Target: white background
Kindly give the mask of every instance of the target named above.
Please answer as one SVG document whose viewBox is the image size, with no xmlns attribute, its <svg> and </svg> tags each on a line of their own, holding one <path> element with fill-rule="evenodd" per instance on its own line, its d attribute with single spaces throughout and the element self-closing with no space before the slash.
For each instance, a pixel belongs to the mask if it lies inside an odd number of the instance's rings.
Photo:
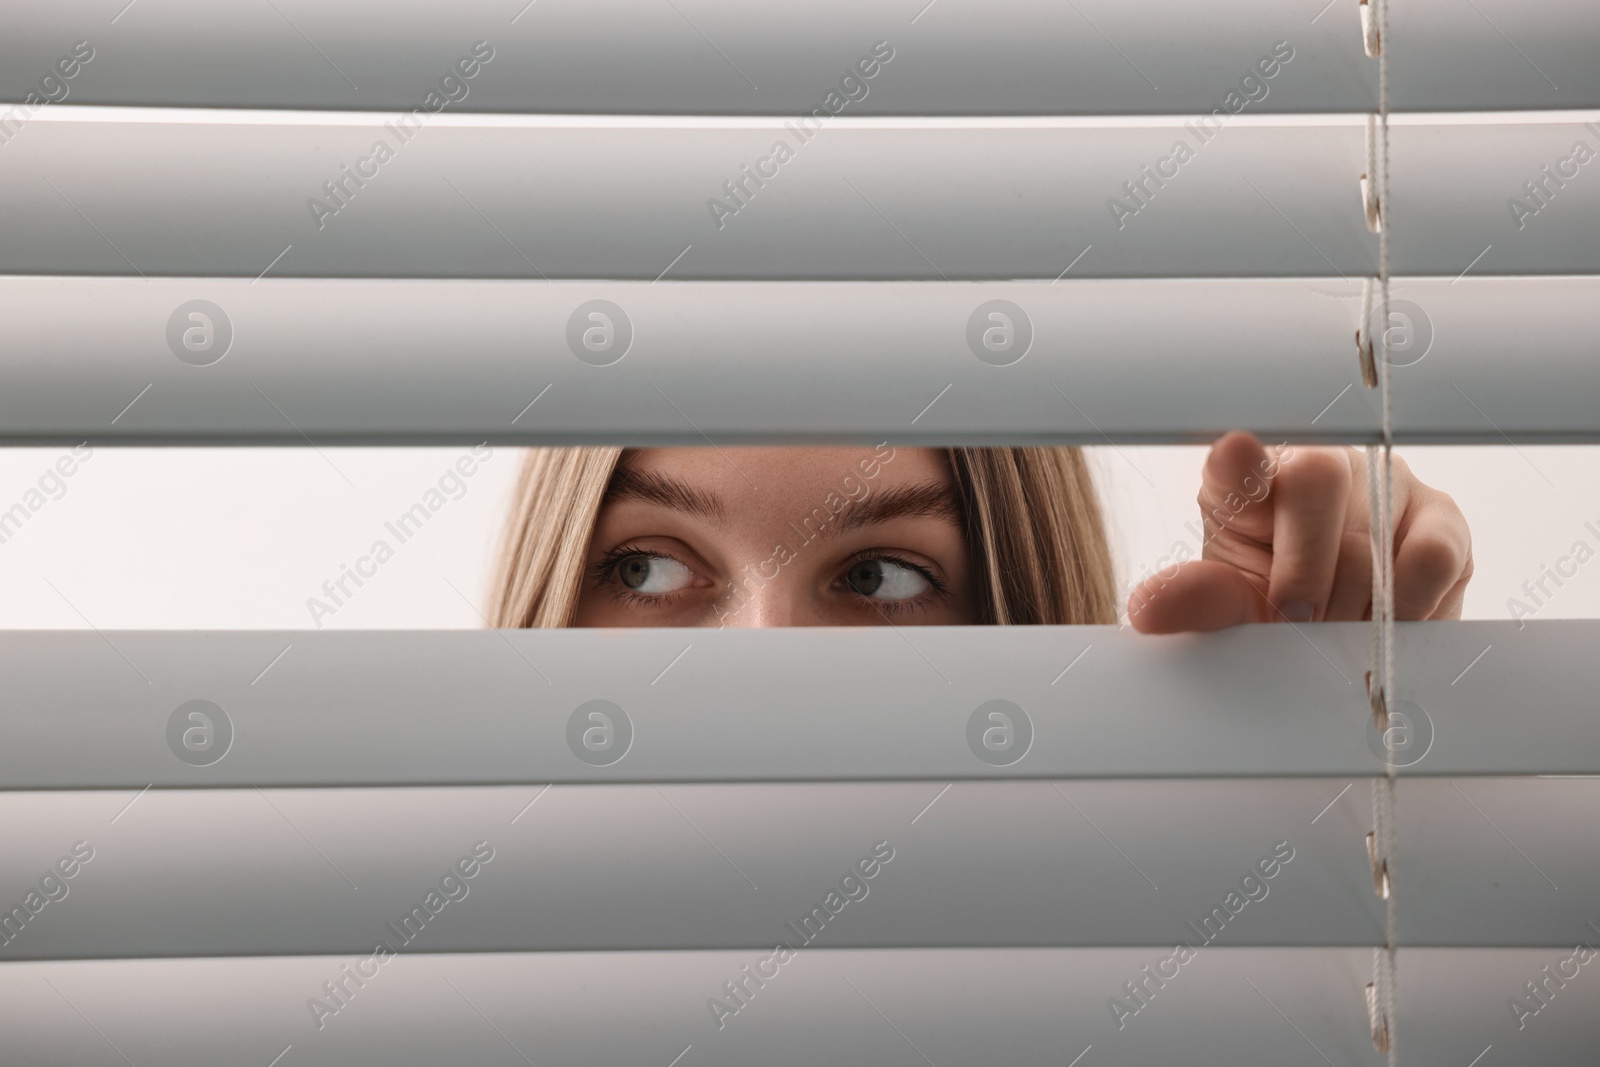
<svg viewBox="0 0 1600 1067">
<path fill-rule="evenodd" d="M 311 629 L 315 623 L 306 602 L 380 538 L 397 543 L 384 526 L 414 504 L 467 449 L 235 449 L 98 447 L 65 483 L 66 492 L 42 507 L 0 546 L 0 628 Z M 1509 618 L 1508 601 L 1581 540 L 1600 552 L 1600 502 L 1600 448 L 1502 446 L 1469 448 L 1413 447 L 1401 451 L 1423 479 L 1455 496 L 1473 528 L 1477 571 L 1466 601 L 1466 618 Z M 521 452 L 499 447 L 470 479 L 463 497 L 450 501 L 335 613 L 322 619 L 323 628 L 476 628 L 496 541 Z M 1205 449 L 1194 446 L 1090 449 L 1108 506 L 1122 589 L 1182 542 L 1197 551 L 1194 496 Z M 0 449 L 0 513 L 19 502 L 66 449 Z M 1600 563 L 1597 558 L 1552 592 L 1537 618 L 1600 617 Z"/>
</svg>

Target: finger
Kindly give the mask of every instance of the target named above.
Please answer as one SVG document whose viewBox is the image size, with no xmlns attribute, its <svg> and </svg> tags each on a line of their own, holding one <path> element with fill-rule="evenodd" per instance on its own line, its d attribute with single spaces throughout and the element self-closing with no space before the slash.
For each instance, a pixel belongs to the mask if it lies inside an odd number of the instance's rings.
<svg viewBox="0 0 1600 1067">
<path fill-rule="evenodd" d="M 1285 456 L 1272 485 L 1273 504 L 1272 561 L 1268 595 L 1273 606 L 1290 622 L 1309 622 L 1324 616 L 1334 583 L 1353 478 L 1349 456 L 1344 449 L 1304 448 Z"/>
<path fill-rule="evenodd" d="M 1368 618 L 1372 599 L 1372 574 L 1373 562 L 1370 536 L 1362 525 L 1358 530 L 1353 524 L 1347 526 L 1341 538 L 1334 582 L 1324 613 L 1320 618 L 1324 621 L 1359 621 Z"/>
<path fill-rule="evenodd" d="M 1226 528 L 1249 538 L 1265 541 L 1271 534 L 1271 519 L 1263 513 L 1265 503 L 1270 494 L 1272 473 L 1276 468 L 1276 462 L 1256 437 L 1243 431 L 1231 431 L 1213 444 L 1202 471 L 1202 484 L 1197 498 L 1208 541 Z"/>
<path fill-rule="evenodd" d="M 1213 631 L 1244 623 L 1265 621 L 1274 615 L 1265 597 L 1264 583 L 1227 564 L 1204 560 L 1194 560 L 1147 579 L 1129 596 L 1128 619 L 1138 632 L 1148 634 Z"/>
<path fill-rule="evenodd" d="M 1470 533 L 1464 517 L 1453 501 L 1444 494 L 1428 490 L 1414 497 L 1406 511 L 1404 525 L 1396 534 L 1394 573 L 1394 607 L 1396 620 L 1428 619 L 1463 579 L 1470 576 L 1471 549 Z"/>
</svg>

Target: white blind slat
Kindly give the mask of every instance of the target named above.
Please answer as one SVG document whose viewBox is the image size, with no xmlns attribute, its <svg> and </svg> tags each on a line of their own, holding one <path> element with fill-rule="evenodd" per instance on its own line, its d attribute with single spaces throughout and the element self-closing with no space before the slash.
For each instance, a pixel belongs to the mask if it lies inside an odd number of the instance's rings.
<svg viewBox="0 0 1600 1067">
<path fill-rule="evenodd" d="M 135 792 L 0 793 L 7 854 L 0 901 L 20 901 L 75 841 L 94 849 L 62 901 L 7 935 L 0 959 L 367 953 L 384 936 L 419 952 L 582 951 L 763 948 L 822 905 L 812 929 L 828 947 L 1097 946 L 1363 946 L 1382 941 L 1384 922 L 1362 845 L 1370 816 L 1367 782 L 1319 778 L 1244 781 L 958 782 L 538 786 L 418 789 L 150 790 L 129 805 Z M 1600 855 L 1579 841 L 1600 816 L 1600 781 L 1588 779 L 1447 780 L 1402 780 L 1398 804 L 1406 814 L 1406 899 L 1397 935 L 1402 946 L 1572 946 L 1600 887 Z M 460 899 L 406 931 L 401 921 L 480 840 L 494 851 Z M 871 879 L 845 877 L 877 848 Z"/>
<path fill-rule="evenodd" d="M 442 444 L 455 443 L 701 444 L 715 441 L 859 441 L 931 444 L 1201 442 L 1242 425 L 1274 440 L 1362 443 L 1379 436 L 1378 399 L 1360 385 L 1354 334 L 1360 319 L 1360 283 L 1354 279 L 1064 280 L 1057 283 L 593 283 L 0 277 L 0 301 L 11 309 L 0 349 L 0 438 L 16 443 Z M 1580 442 L 1600 440 L 1600 362 L 1593 359 L 1600 277 L 1538 279 L 1399 279 L 1391 312 L 1400 442 Z M 582 347 L 587 314 L 603 299 L 613 331 L 599 356 Z M 982 345 L 995 307 L 1013 319 L 1007 350 L 992 356 Z"/>
<path fill-rule="evenodd" d="M 847 111 L 856 114 L 1168 113 L 1217 106 L 1279 41 L 1287 42 L 1294 55 L 1249 107 L 1267 112 L 1368 111 L 1376 107 L 1377 65 L 1363 57 L 1357 0 L 1301 8 L 1266 0 L 1238 0 L 1223 17 L 1202 5 L 1166 0 L 1084 8 L 1011 0 L 975 5 L 908 3 L 881 8 L 841 1 L 753 6 L 720 0 L 675 0 L 674 5 L 608 0 L 567 8 L 476 0 L 419 8 L 387 21 L 365 3 L 276 0 L 274 5 L 219 6 L 198 0 L 143 0 L 137 12 L 120 13 L 127 0 L 93 0 L 64 10 L 45 4 L 8 12 L 8 33 L 0 46 L 0 99 L 21 99 L 71 42 L 88 38 L 97 52 L 68 99 L 122 105 L 402 109 L 416 107 L 476 40 L 491 43 L 495 55 L 452 109 L 735 114 L 809 112 L 880 39 L 892 44 L 895 56 Z M 1591 60 L 1600 42 L 1600 18 L 1591 4 L 1529 0 L 1504 13 L 1441 0 L 1410 0 L 1391 14 L 1392 33 L 1406 56 L 1393 72 L 1390 99 L 1394 110 L 1578 107 L 1600 105 L 1600 74 Z"/>
<path fill-rule="evenodd" d="M 864 952 L 805 949 L 718 1031 L 705 1003 L 764 953 L 428 956 L 394 958 L 319 1031 L 305 1002 L 356 959 L 329 956 L 268 960 L 197 960 L 11 965 L 0 969 L 0 1015 L 12 1054 L 23 1062 L 124 1063 L 107 1038 L 134 1061 L 189 1066 L 269 1060 L 290 1044 L 295 1063 L 374 1067 L 456 1061 L 501 1065 L 560 1062 L 744 1064 L 802 1065 L 818 1061 L 902 1064 L 1001 1062 L 1027 1067 L 1060 1067 L 1092 1047 L 1080 1062 L 1125 1065 L 1171 1062 L 1220 1067 L 1240 1063 L 1373 1063 L 1360 994 L 1371 954 L 1363 949 L 1244 950 L 1205 947 L 1119 1031 L 1106 1001 L 1167 954 L 1149 949 Z M 1521 1031 L 1505 1002 L 1571 950 L 1410 950 L 1401 950 L 1408 1065 L 1460 1067 L 1492 1046 L 1549 1067 L 1591 1067 L 1596 986 L 1573 980 Z"/>
<path fill-rule="evenodd" d="M 1127 126 L 975 119 L 951 126 L 841 119 L 804 141 L 776 118 L 707 126 L 688 120 L 532 125 L 462 117 L 398 137 L 387 114 L 260 124 L 249 114 L 170 121 L 69 121 L 61 108 L 43 111 L 6 150 L 8 181 L 0 200 L 0 273 L 303 277 L 924 279 L 1054 279 L 1071 267 L 1072 277 L 1364 276 L 1377 270 L 1377 243 L 1358 210 L 1365 137 L 1358 116 L 1337 116 L 1314 125 L 1242 117 L 1208 133 L 1186 116 Z M 1395 230 L 1394 274 L 1600 274 L 1600 183 L 1573 178 L 1532 217 L 1513 218 L 1506 202 L 1567 158 L 1578 140 L 1600 149 L 1589 111 L 1557 123 L 1396 125 L 1391 131 Z M 101 180 L 107 160 L 116 160 L 117 182 Z"/>
<path fill-rule="evenodd" d="M 391 632 L 17 632 L 7 637 L 10 705 L 0 749 L 0 785 L 12 789 L 489 783 L 1361 775 L 1382 774 L 1385 763 L 1369 745 L 1363 678 L 1368 658 L 1366 623 L 1259 627 L 1174 639 L 1150 639 L 1113 627 L 989 627 Z M 1431 747 L 1402 773 L 1434 776 L 1600 772 L 1600 719 L 1582 713 L 1598 688 L 1594 621 L 1401 624 L 1402 698 L 1420 706 L 1433 726 Z M 190 700 L 232 729 L 231 747 L 210 762 L 180 759 L 169 732 Z M 1004 764 L 979 757 L 968 734 L 990 701 L 1008 701 L 1022 755 Z M 588 729 L 594 709 L 616 720 L 605 758 L 583 759 L 568 731 Z M 1461 674 L 1490 643 L 1495 655 Z M 260 683 L 251 680 L 291 644 Z"/>
</svg>

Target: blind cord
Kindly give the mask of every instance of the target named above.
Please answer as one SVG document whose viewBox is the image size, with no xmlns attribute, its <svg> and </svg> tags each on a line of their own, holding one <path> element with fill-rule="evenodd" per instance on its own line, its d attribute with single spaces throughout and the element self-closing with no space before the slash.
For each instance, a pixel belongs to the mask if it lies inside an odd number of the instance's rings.
<svg viewBox="0 0 1600 1067">
<path fill-rule="evenodd" d="M 1381 442 L 1366 446 L 1370 542 L 1373 560 L 1372 619 L 1372 667 L 1367 676 L 1369 712 L 1388 752 L 1389 708 L 1395 693 L 1394 585 L 1392 464 L 1393 432 L 1388 330 L 1390 297 L 1389 210 L 1388 0 L 1360 0 L 1365 52 L 1379 61 L 1378 111 L 1366 118 L 1365 171 L 1360 182 L 1366 226 L 1378 236 L 1379 254 L 1377 281 L 1379 339 L 1375 345 L 1371 336 L 1373 279 L 1364 280 L 1358 350 L 1364 386 L 1381 390 Z M 1384 944 L 1373 952 L 1373 982 L 1367 986 L 1367 1007 L 1374 1048 L 1387 1054 L 1388 1067 L 1397 1066 L 1396 1013 L 1397 916 L 1394 886 L 1397 764 L 1388 758 L 1385 775 L 1372 781 L 1373 829 L 1367 839 L 1374 889 L 1385 905 Z"/>
<path fill-rule="evenodd" d="M 1382 556 L 1375 574 L 1374 626 L 1379 657 L 1373 666 L 1382 680 L 1383 728 L 1388 728 L 1388 708 L 1395 698 L 1395 664 L 1393 514 L 1393 427 L 1389 346 L 1390 266 L 1388 45 L 1389 41 L 1388 0 L 1375 0 L 1377 20 L 1377 58 L 1379 63 L 1377 193 L 1381 359 L 1376 360 L 1381 398 L 1382 435 L 1381 439 L 1382 469 L 1377 488 L 1381 489 L 1376 544 Z M 1397 1066 L 1397 895 L 1395 891 L 1396 810 L 1396 762 L 1388 758 L 1384 777 L 1374 780 L 1375 830 L 1379 836 L 1385 883 L 1385 945 L 1376 954 L 1383 1011 L 1382 1037 L 1389 1067 Z M 1368 452 L 1369 480 L 1375 468 L 1373 449 Z"/>
</svg>

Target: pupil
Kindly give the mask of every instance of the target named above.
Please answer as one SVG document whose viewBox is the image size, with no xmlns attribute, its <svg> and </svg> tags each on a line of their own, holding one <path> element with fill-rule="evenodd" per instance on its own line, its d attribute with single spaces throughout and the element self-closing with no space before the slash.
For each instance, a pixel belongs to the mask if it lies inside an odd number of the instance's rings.
<svg viewBox="0 0 1600 1067">
<path fill-rule="evenodd" d="M 880 561 L 867 560 L 852 566 L 847 580 L 853 589 L 859 593 L 870 596 L 881 586 L 883 578 L 883 569 Z"/>
<path fill-rule="evenodd" d="M 643 586 L 649 577 L 649 558 L 641 556 L 632 556 L 623 561 L 619 569 L 619 576 L 623 585 L 631 589 L 637 589 Z"/>
</svg>

